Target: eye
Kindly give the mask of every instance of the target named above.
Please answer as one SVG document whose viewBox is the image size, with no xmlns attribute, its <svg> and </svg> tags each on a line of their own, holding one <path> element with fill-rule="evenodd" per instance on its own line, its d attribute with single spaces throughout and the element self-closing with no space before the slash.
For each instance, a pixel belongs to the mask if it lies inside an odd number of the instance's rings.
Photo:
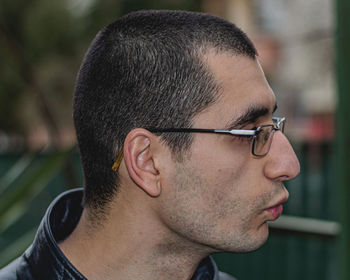
<svg viewBox="0 0 350 280">
<path fill-rule="evenodd" d="M 233 138 L 238 141 L 241 142 L 251 142 L 251 141 L 253 137 L 253 135 L 235 135 Z"/>
<path fill-rule="evenodd" d="M 263 143 L 265 144 L 269 139 L 271 132 L 267 131 L 263 134 Z"/>
</svg>

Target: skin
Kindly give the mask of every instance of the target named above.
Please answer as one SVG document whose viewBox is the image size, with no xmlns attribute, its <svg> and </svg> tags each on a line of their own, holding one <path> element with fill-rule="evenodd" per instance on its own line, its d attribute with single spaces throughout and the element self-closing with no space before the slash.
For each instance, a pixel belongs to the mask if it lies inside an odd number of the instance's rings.
<svg viewBox="0 0 350 280">
<path fill-rule="evenodd" d="M 286 138 L 281 132 L 277 132 L 274 136 L 270 151 L 265 157 L 259 158 L 251 155 L 251 142 L 237 137 L 214 134 L 196 134 L 190 154 L 184 162 L 175 165 L 174 172 L 165 184 L 173 186 L 168 191 L 167 207 L 164 207 L 166 217 L 171 216 L 171 220 L 164 218 L 169 227 L 174 228 L 187 238 L 208 247 L 214 251 L 222 251 L 245 252 L 257 249 L 265 242 L 268 236 L 268 227 L 266 221 L 275 219 L 267 209 L 288 199 L 288 192 L 283 185 L 284 181 L 294 178 L 299 172 L 299 163 L 291 146 Z M 234 56 L 209 54 L 207 62 L 221 86 L 222 95 L 218 102 L 200 114 L 195 118 L 193 127 L 204 128 L 225 128 L 232 119 L 237 119 L 251 107 L 265 107 L 269 109 L 268 113 L 262 116 L 255 121 L 239 128 L 246 129 L 251 129 L 260 125 L 272 123 L 272 114 L 275 104 L 275 97 L 265 78 L 259 63 L 248 58 Z"/>
<path fill-rule="evenodd" d="M 254 157 L 251 153 L 251 141 L 227 135 L 215 134 L 194 134 L 193 143 L 181 162 L 176 161 L 168 147 L 156 136 L 144 129 L 138 128 L 129 133 L 124 142 L 124 159 L 119 168 L 121 179 L 120 191 L 110 204 L 107 220 L 102 227 L 92 227 L 89 221 L 89 208 L 85 209 L 78 225 L 71 235 L 58 245 L 75 267 L 90 279 L 189 279 L 202 258 L 211 253 L 220 251 L 243 252 L 255 250 L 265 242 L 268 236 L 268 226 L 266 222 L 275 218 L 268 209 L 288 199 L 288 192 L 283 185 L 284 181 L 294 178 L 299 172 L 299 163 L 291 146 L 285 136 L 280 132 L 275 133 L 269 153 L 263 157 Z M 275 97 L 266 80 L 258 61 L 246 57 L 209 51 L 204 59 L 220 86 L 219 97 L 216 102 L 196 116 L 193 121 L 193 127 L 202 128 L 228 128 L 234 120 L 238 119 L 251 107 L 267 108 L 267 113 L 239 128 L 248 129 L 264 124 L 272 124 L 272 115 L 275 105 Z"/>
</svg>

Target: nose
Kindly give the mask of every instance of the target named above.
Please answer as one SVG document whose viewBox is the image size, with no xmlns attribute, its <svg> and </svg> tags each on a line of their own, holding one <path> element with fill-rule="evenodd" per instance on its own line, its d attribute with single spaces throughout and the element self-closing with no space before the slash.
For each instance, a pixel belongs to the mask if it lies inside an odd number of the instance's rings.
<svg viewBox="0 0 350 280">
<path fill-rule="evenodd" d="M 300 165 L 295 153 L 290 143 L 286 137 L 282 132 L 278 131 L 274 134 L 269 153 L 266 156 L 266 164 L 264 170 L 265 176 L 273 180 L 277 180 L 282 181 L 290 180 L 294 178 L 299 174 L 300 170 Z"/>
</svg>

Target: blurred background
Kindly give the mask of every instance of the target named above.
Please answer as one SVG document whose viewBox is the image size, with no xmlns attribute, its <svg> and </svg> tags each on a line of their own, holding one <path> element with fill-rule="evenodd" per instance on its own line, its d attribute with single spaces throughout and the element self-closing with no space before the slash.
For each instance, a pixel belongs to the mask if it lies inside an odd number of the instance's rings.
<svg viewBox="0 0 350 280">
<path fill-rule="evenodd" d="M 256 45 L 264 71 L 277 97 L 279 108 L 276 115 L 287 116 L 287 133 L 298 155 L 301 165 L 301 175 L 287 184 L 291 196 L 282 217 L 271 225 L 271 234 L 267 243 L 258 251 L 246 254 L 215 254 L 220 269 L 242 279 L 350 279 L 349 269 L 347 264 L 350 250 L 349 241 L 349 207 L 346 202 L 349 198 L 349 150 L 350 138 L 346 123 L 350 118 L 346 106 L 350 105 L 348 80 L 350 62 L 348 57 L 350 24 L 346 12 L 350 10 L 346 0 L 170 0 L 157 1 L 153 0 L 65 0 L 57 1 L 35 0 L 30 1 L 12 0 L 0 0 L 0 267 L 20 255 L 32 241 L 39 223 L 48 205 L 56 195 L 67 189 L 84 185 L 72 121 L 72 97 L 76 75 L 85 52 L 98 30 L 127 12 L 142 9 L 180 9 L 205 12 L 217 15 L 233 22 L 244 30 Z"/>
</svg>

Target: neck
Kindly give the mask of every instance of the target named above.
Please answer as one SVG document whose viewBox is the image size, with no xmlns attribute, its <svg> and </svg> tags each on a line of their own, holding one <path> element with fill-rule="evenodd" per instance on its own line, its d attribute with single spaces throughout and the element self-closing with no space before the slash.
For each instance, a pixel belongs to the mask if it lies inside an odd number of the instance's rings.
<svg viewBox="0 0 350 280">
<path fill-rule="evenodd" d="M 173 233 L 166 229 L 148 212 L 136 207 L 137 203 L 125 207 L 120 203 L 118 207 L 114 205 L 106 221 L 99 228 L 91 227 L 88 217 L 87 209 L 84 210 L 79 223 L 71 235 L 58 246 L 76 268 L 89 279 L 117 279 L 137 279 L 190 279 L 199 263 L 208 253 Z"/>
</svg>

